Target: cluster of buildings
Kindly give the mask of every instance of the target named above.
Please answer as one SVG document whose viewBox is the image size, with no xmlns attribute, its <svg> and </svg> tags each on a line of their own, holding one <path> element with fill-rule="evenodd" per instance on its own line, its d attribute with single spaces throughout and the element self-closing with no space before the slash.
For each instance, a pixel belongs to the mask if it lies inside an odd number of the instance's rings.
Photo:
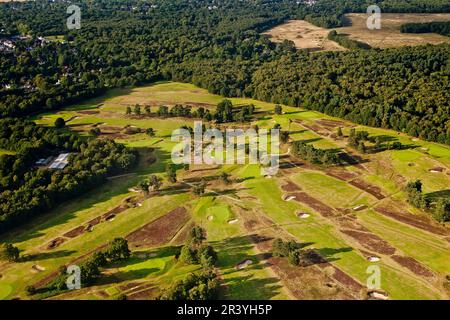
<svg viewBox="0 0 450 320">
<path fill-rule="evenodd" d="M 35 165 L 37 166 L 44 167 L 48 167 L 48 169 L 52 169 L 59 170 L 64 169 L 68 164 L 70 153 L 61 153 L 52 161 L 53 157 L 42 158 L 37 161 L 36 161 Z"/>
<path fill-rule="evenodd" d="M 0 39 L 0 52 L 4 52 L 6 53 L 13 52 L 16 46 L 15 45 L 13 41 L 9 39 Z"/>
</svg>

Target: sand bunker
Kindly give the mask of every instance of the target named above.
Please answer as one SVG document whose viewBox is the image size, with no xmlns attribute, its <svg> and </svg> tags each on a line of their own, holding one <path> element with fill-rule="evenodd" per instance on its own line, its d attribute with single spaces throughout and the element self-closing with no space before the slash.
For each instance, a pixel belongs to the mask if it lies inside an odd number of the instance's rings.
<svg viewBox="0 0 450 320">
<path fill-rule="evenodd" d="M 365 205 L 359 205 L 355 207 L 352 209 L 355 211 L 360 211 L 367 208 L 367 206 Z"/>
<path fill-rule="evenodd" d="M 34 271 L 41 272 L 46 270 L 45 268 L 39 265 L 36 264 L 32 266 L 32 270 Z"/>
<path fill-rule="evenodd" d="M 243 269 L 252 264 L 253 262 L 254 261 L 248 259 L 236 265 L 236 268 L 240 270 L 241 269 Z"/>
<path fill-rule="evenodd" d="M 229 220 L 228 223 L 230 224 L 234 224 L 238 222 L 238 219 L 231 219 L 233 220 Z"/>
<path fill-rule="evenodd" d="M 380 300 L 388 300 L 389 298 L 387 294 L 382 292 L 376 291 L 370 291 L 372 292 L 368 292 L 368 297 L 373 299 Z"/>
<path fill-rule="evenodd" d="M 207 217 L 208 222 L 209 221 L 211 221 L 215 218 L 211 215 Z"/>
<path fill-rule="evenodd" d="M 111 215 L 107 217 L 104 219 L 107 221 L 113 221 L 114 220 L 116 216 L 115 215 Z"/>
<path fill-rule="evenodd" d="M 445 168 L 440 167 L 437 167 L 430 169 L 429 172 L 434 173 L 441 173 L 445 171 Z"/>
<path fill-rule="evenodd" d="M 298 215 L 297 216 L 302 219 L 306 219 L 306 218 L 310 217 L 310 214 L 301 212 L 296 214 Z"/>
<path fill-rule="evenodd" d="M 381 260 L 379 257 L 375 256 L 371 256 L 366 259 L 370 262 L 377 262 Z"/>
<path fill-rule="evenodd" d="M 294 197 L 296 196 L 283 195 L 282 198 L 282 200 L 286 201 L 290 201 L 296 198 Z"/>
</svg>

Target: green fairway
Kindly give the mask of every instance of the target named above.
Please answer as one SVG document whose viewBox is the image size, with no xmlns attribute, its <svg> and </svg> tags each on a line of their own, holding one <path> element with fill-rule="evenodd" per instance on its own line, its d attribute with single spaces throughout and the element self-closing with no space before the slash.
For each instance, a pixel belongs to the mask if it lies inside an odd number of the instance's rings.
<svg viewBox="0 0 450 320">
<path fill-rule="evenodd" d="M 327 204 L 337 208 L 340 207 L 354 207 L 358 205 L 371 203 L 372 199 L 362 191 L 351 186 L 345 182 L 320 173 L 312 172 L 303 172 L 293 176 L 294 181 L 301 186 L 304 191 Z"/>
</svg>

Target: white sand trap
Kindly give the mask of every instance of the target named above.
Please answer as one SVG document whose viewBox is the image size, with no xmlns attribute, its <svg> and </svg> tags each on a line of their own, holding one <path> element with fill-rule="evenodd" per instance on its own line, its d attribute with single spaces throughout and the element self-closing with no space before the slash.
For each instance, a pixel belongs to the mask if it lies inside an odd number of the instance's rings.
<svg viewBox="0 0 450 320">
<path fill-rule="evenodd" d="M 270 179 L 273 177 L 270 175 L 266 175 L 265 177 L 266 179 Z"/>
<path fill-rule="evenodd" d="M 140 192 L 140 191 L 134 188 L 129 188 L 128 191 L 137 193 Z"/>
<path fill-rule="evenodd" d="M 381 260 L 379 257 L 375 256 L 371 256 L 367 258 L 368 261 L 373 262 L 377 262 Z"/>
<path fill-rule="evenodd" d="M 93 225 L 89 225 L 86 230 L 89 232 L 92 232 L 94 228 L 94 226 Z"/>
<path fill-rule="evenodd" d="M 387 294 L 375 291 L 373 291 L 368 293 L 369 297 L 370 297 L 380 300 L 388 300 L 389 298 Z"/>
<path fill-rule="evenodd" d="M 286 201 L 290 201 L 296 198 L 294 197 L 296 196 L 289 196 L 289 197 L 285 195 L 283 197 L 282 195 L 282 200 Z"/>
<path fill-rule="evenodd" d="M 106 220 L 107 221 L 113 221 L 115 219 L 115 215 L 111 215 L 107 217 Z"/>
<path fill-rule="evenodd" d="M 137 203 L 135 204 L 139 207 L 142 207 L 142 203 Z"/>
<path fill-rule="evenodd" d="M 41 272 L 46 270 L 45 268 L 39 265 L 36 265 L 36 264 L 32 266 L 32 268 L 34 271 Z"/>
<path fill-rule="evenodd" d="M 211 215 L 207 217 L 208 222 L 209 221 L 211 221 L 215 218 Z"/>
<path fill-rule="evenodd" d="M 305 219 L 311 216 L 309 215 L 311 214 L 303 213 L 298 216 L 302 219 Z"/>
<path fill-rule="evenodd" d="M 230 224 L 234 224 L 238 222 L 240 220 L 236 219 L 232 219 L 234 220 L 229 220 L 228 223 Z"/>
<path fill-rule="evenodd" d="M 365 205 L 359 205 L 355 207 L 352 209 L 355 211 L 357 211 L 367 208 L 367 206 Z"/>
<path fill-rule="evenodd" d="M 249 260 L 246 260 L 240 263 L 235 267 L 238 269 L 243 269 L 252 264 L 253 262 L 254 261 L 247 259 Z"/>
</svg>

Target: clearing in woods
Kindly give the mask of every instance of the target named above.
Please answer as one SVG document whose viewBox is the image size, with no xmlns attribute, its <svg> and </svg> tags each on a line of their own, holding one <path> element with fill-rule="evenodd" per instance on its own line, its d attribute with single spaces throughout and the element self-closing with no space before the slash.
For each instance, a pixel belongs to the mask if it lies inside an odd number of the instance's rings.
<svg viewBox="0 0 450 320">
<path fill-rule="evenodd" d="M 349 26 L 335 29 L 339 34 L 347 35 L 349 38 L 366 43 L 375 48 L 389 48 L 430 44 L 450 43 L 450 38 L 434 33 L 416 34 L 400 33 L 400 26 L 407 23 L 421 23 L 439 21 L 450 21 L 450 14 L 441 13 L 437 14 L 414 14 L 382 13 L 381 18 L 381 30 L 372 30 L 368 29 L 366 23 L 368 15 L 360 13 L 352 13 L 346 15 Z M 332 29 L 327 29 L 315 26 L 307 21 L 301 20 L 291 20 L 283 24 L 275 27 L 265 32 L 274 42 L 281 42 L 285 40 L 293 41 L 297 49 L 306 49 L 310 51 L 341 51 L 346 49 L 327 38 L 328 34 Z"/>
</svg>

